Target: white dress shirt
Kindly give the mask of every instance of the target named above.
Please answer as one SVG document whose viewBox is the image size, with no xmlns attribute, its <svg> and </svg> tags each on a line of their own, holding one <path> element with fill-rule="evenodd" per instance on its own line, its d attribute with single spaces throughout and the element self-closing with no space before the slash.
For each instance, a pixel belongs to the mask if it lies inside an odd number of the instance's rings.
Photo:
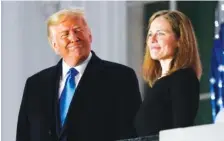
<svg viewBox="0 0 224 141">
<path fill-rule="evenodd" d="M 92 56 L 92 55 L 91 51 L 87 59 L 79 65 L 74 67 L 79 73 L 75 76 L 75 81 L 76 87 L 77 87 L 82 76 L 86 68 L 86 67 Z M 59 85 L 59 99 L 60 97 L 62 92 L 67 78 L 68 76 L 67 72 L 68 72 L 71 67 L 65 63 L 64 59 L 62 62 L 62 74 Z"/>
</svg>

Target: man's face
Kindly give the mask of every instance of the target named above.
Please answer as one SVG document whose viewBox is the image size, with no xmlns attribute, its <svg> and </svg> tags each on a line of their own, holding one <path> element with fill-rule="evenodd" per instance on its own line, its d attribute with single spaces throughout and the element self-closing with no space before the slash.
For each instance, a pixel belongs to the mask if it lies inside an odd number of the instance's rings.
<svg viewBox="0 0 224 141">
<path fill-rule="evenodd" d="M 67 64 L 71 66 L 75 66 L 79 64 L 85 60 L 88 56 L 91 50 L 90 46 L 92 41 L 91 33 L 83 17 L 79 16 L 76 16 L 70 15 L 66 17 L 65 16 L 65 20 L 63 20 L 60 24 L 51 26 L 50 28 L 51 34 L 52 46 L 55 52 L 63 58 Z"/>
</svg>

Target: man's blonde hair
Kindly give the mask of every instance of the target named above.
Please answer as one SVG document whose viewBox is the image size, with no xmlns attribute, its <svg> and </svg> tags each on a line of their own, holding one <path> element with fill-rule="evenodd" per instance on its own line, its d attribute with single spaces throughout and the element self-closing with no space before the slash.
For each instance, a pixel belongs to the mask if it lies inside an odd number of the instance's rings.
<svg viewBox="0 0 224 141">
<path fill-rule="evenodd" d="M 65 19 L 66 21 L 66 17 L 71 16 L 79 16 L 83 18 L 83 22 L 86 24 L 87 24 L 85 20 L 85 14 L 83 9 L 81 8 L 75 8 L 71 9 L 64 9 L 57 12 L 51 15 L 47 20 L 47 34 L 49 39 L 51 37 L 51 33 L 50 28 L 51 26 L 56 25 L 64 21 Z"/>
</svg>

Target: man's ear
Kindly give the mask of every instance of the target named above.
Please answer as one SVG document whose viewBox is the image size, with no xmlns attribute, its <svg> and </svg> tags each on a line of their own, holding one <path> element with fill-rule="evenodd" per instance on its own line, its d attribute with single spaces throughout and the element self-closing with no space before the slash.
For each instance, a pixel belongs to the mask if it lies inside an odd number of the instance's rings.
<svg viewBox="0 0 224 141">
<path fill-rule="evenodd" d="M 48 40 L 52 48 L 57 55 L 59 54 L 59 52 L 58 48 L 56 44 L 53 40 L 54 39 L 48 38 Z"/>
<path fill-rule="evenodd" d="M 92 42 L 92 36 L 90 28 L 88 28 L 89 38 L 91 44 Z"/>
<path fill-rule="evenodd" d="M 92 43 L 92 37 L 91 32 L 89 35 L 90 43 Z"/>
<path fill-rule="evenodd" d="M 52 47 L 56 54 L 59 55 L 59 49 L 56 44 L 56 43 L 52 41 Z"/>
<path fill-rule="evenodd" d="M 49 36 L 48 38 L 48 41 L 51 47 L 52 47 L 53 43 L 52 45 L 52 40 Z"/>
</svg>

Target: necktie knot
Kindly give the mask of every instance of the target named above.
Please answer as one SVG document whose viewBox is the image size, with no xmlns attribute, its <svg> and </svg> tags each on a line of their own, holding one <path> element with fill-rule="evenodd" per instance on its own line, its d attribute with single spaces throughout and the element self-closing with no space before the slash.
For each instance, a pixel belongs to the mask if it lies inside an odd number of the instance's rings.
<svg viewBox="0 0 224 141">
<path fill-rule="evenodd" d="M 71 76 L 76 76 L 79 72 L 74 68 L 70 68 L 68 72 Z"/>
</svg>

